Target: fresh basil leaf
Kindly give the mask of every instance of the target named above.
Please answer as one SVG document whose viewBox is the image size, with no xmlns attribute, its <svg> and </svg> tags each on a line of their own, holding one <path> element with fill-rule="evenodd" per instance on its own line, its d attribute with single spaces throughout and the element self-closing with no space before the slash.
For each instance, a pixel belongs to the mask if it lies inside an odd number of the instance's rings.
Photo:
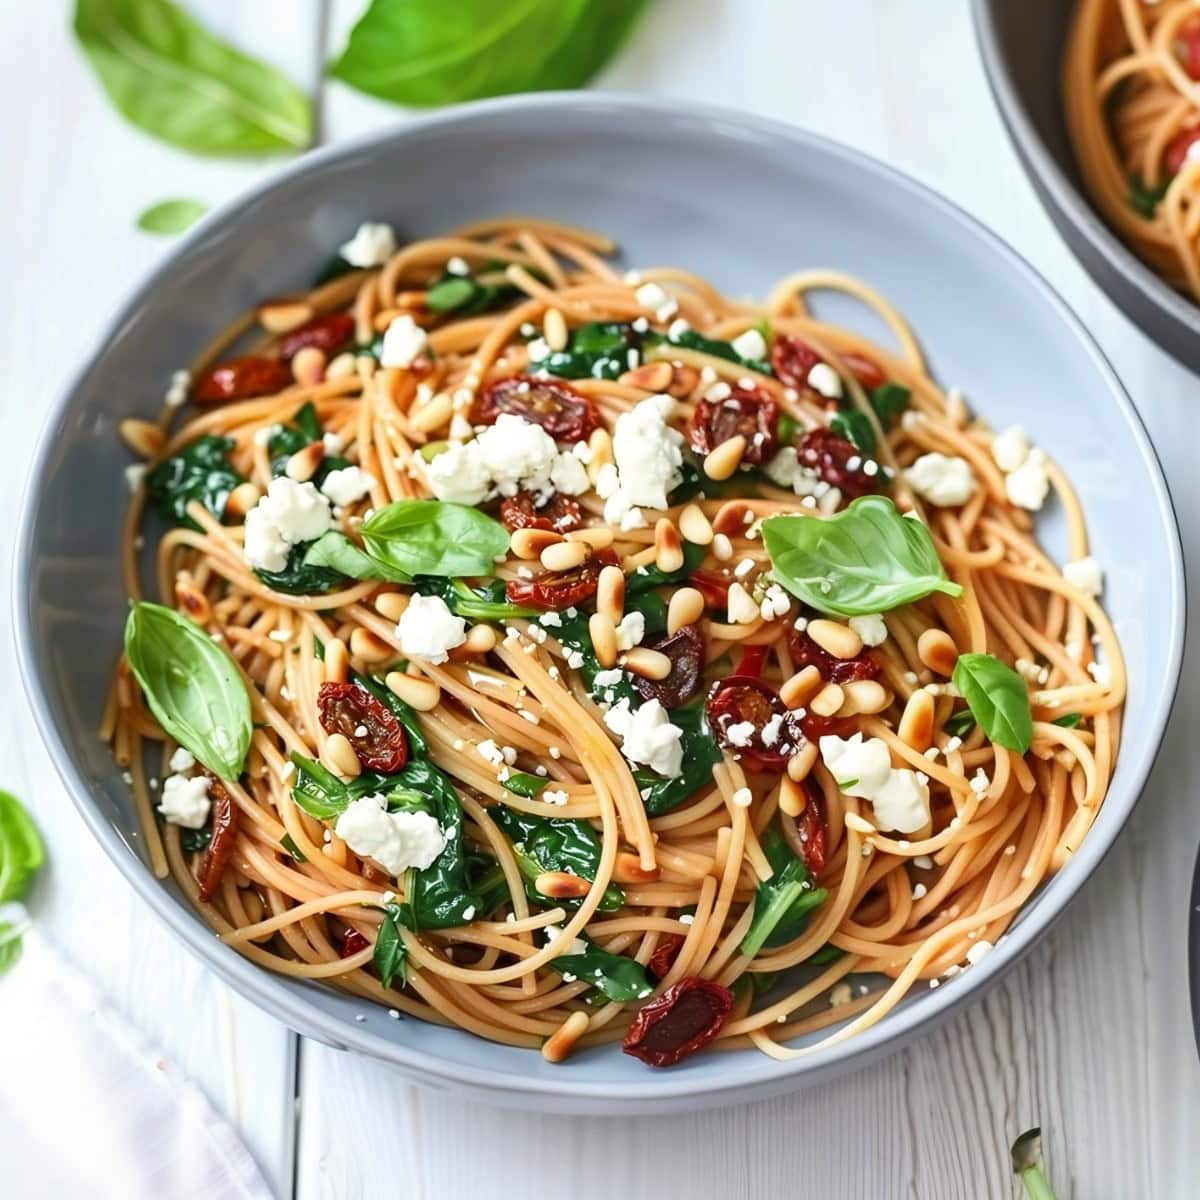
<svg viewBox="0 0 1200 1200">
<path fill-rule="evenodd" d="M 827 519 L 799 514 L 770 517 L 762 525 L 763 541 L 773 564 L 775 580 L 800 600 L 822 613 L 847 616 L 886 612 L 938 591 L 953 596 L 961 595 L 961 586 L 948 580 L 927 527 L 921 521 L 901 516 L 890 499 L 876 495 L 857 498 L 847 509 Z"/>
<path fill-rule="evenodd" d="M 199 527 L 187 514 L 187 505 L 198 500 L 218 521 L 222 520 L 229 495 L 244 479 L 230 466 L 227 455 L 234 445 L 233 440 L 214 435 L 203 435 L 187 445 L 177 454 L 163 461 L 150 472 L 146 480 L 149 499 L 165 520 L 199 532 Z"/>
<path fill-rule="evenodd" d="M 4 973 L 16 963 L 20 956 L 22 948 L 23 928 L 6 921 L 0 921 L 0 974 Z"/>
<path fill-rule="evenodd" d="M 953 714 L 946 721 L 943 726 L 944 731 L 952 736 L 965 737 L 976 727 L 976 720 L 970 708 L 965 708 Z"/>
<path fill-rule="evenodd" d="M 623 1003 L 649 996 L 653 989 L 646 975 L 644 966 L 632 958 L 612 953 L 584 938 L 587 948 L 584 952 L 562 955 L 550 960 L 548 966 L 564 975 L 570 975 L 582 982 L 586 982 L 608 1000 Z"/>
<path fill-rule="evenodd" d="M 221 42 L 170 0 L 75 0 L 74 34 L 113 104 L 128 121 L 152 135 L 189 152 L 204 155 L 253 155 L 306 148 L 312 137 L 311 109 L 307 98 L 279 72 Z"/>
<path fill-rule="evenodd" d="M 401 926 L 407 927 L 411 916 L 406 905 L 389 904 L 383 907 L 385 915 L 374 945 L 373 962 L 384 988 L 390 988 L 396 979 L 402 988 L 407 981 L 407 951 L 400 930 Z"/>
<path fill-rule="evenodd" d="M 475 508 L 438 500 L 406 500 L 395 502 L 378 510 L 362 524 L 361 531 L 366 551 L 377 562 L 410 578 L 419 575 L 456 577 L 494 574 L 496 559 L 508 551 L 509 535 L 503 525 Z"/>
<path fill-rule="evenodd" d="M 398 104 L 426 107 L 519 92 L 578 88 L 584 85 L 610 60 L 629 33 L 644 6 L 644 0 L 523 0 L 518 4 L 497 4 L 492 0 L 457 0 L 453 3 L 423 3 L 416 0 L 374 0 L 352 30 L 343 53 L 330 68 L 330 74 L 358 90 Z"/>
<path fill-rule="evenodd" d="M 503 787 L 514 794 L 527 798 L 536 798 L 547 786 L 550 781 L 546 778 L 522 772 L 510 774 L 503 782 Z"/>
<path fill-rule="evenodd" d="M 756 891 L 752 923 L 740 946 L 742 954 L 753 957 L 765 946 L 777 946 L 793 941 L 800 936 L 808 922 L 810 912 L 827 898 L 826 890 L 814 885 L 805 864 L 793 854 L 779 830 L 772 827 L 766 830 L 761 839 L 762 848 L 774 872 L 769 879 L 759 883 Z"/>
<path fill-rule="evenodd" d="M 357 546 L 345 534 L 332 529 L 313 542 L 307 543 L 302 561 L 303 568 L 325 568 L 345 578 L 362 581 L 371 580 L 407 582 L 407 578 L 373 559 Z"/>
<path fill-rule="evenodd" d="M 298 863 L 304 864 L 308 860 L 289 833 L 285 833 L 280 841 L 281 847 Z"/>
<path fill-rule="evenodd" d="M 240 776 L 252 734 L 250 702 L 245 685 L 230 656 L 199 627 L 170 608 L 147 602 L 134 603 L 125 627 L 124 644 L 129 666 L 142 689 L 150 709 L 165 731 L 222 779 L 233 781 Z"/>
<path fill-rule="evenodd" d="M 208 211 L 208 206 L 201 202 L 190 199 L 171 199 L 159 202 L 144 209 L 137 218 L 136 224 L 139 229 L 146 232 L 160 234 L 177 234 L 186 230 Z"/>
<path fill-rule="evenodd" d="M 830 420 L 829 427 L 833 432 L 848 440 L 864 455 L 874 454 L 876 447 L 876 439 L 873 427 L 865 414 L 855 409 L 848 409 L 839 412 Z"/>
<path fill-rule="evenodd" d="M 890 429 L 908 407 L 911 400 L 911 391 L 907 387 L 891 382 L 887 382 L 870 391 L 868 398 L 884 430 Z"/>
<path fill-rule="evenodd" d="M 320 595 L 345 586 L 352 581 L 340 571 L 329 566 L 310 564 L 307 558 L 309 551 L 316 543 L 298 543 L 290 548 L 287 561 L 282 571 L 269 571 L 259 568 L 254 569 L 255 575 L 268 587 L 277 592 L 295 595 Z M 319 559 L 325 554 L 318 554 Z"/>
<path fill-rule="evenodd" d="M 1075 712 L 1062 715 L 1051 722 L 1053 725 L 1069 729 L 1076 728 L 1082 721 L 1082 714 Z"/>
<path fill-rule="evenodd" d="M 978 724 L 993 743 L 1023 754 L 1028 751 L 1032 738 L 1032 717 L 1026 683 L 1016 671 L 989 654 L 968 653 L 959 656 L 952 677 L 953 684 L 965 699 Z"/>
<path fill-rule="evenodd" d="M 0 791 L 0 904 L 19 899 L 24 895 L 31 877 L 43 865 L 45 857 L 43 843 L 29 814 L 17 799 L 8 792 Z"/>
</svg>

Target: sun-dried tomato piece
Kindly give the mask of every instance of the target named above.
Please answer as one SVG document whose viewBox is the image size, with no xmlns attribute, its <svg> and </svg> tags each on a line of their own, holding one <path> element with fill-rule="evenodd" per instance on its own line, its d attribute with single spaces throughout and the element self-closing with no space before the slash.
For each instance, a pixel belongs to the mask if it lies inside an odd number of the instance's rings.
<svg viewBox="0 0 1200 1200">
<path fill-rule="evenodd" d="M 370 944 L 362 934 L 354 929 L 348 929 L 342 939 L 338 957 L 345 959 L 353 956 L 368 948 Z"/>
<path fill-rule="evenodd" d="M 627 1031 L 622 1045 L 623 1051 L 652 1066 L 661 1067 L 671 1066 L 705 1046 L 716 1037 L 732 1008 L 733 996 L 730 990 L 713 981 L 693 976 L 680 980 L 641 1008 Z"/>
<path fill-rule="evenodd" d="M 705 659 L 704 640 L 696 626 L 687 624 L 669 636 L 665 634 L 642 644 L 665 655 L 671 660 L 671 671 L 665 679 L 654 680 L 634 675 L 631 682 L 644 700 L 657 699 L 666 709 L 674 709 L 688 700 L 696 693 Z"/>
<path fill-rule="evenodd" d="M 750 675 L 734 675 L 714 682 L 706 701 L 706 718 L 719 745 L 739 757 L 744 766 L 751 771 L 781 771 L 803 743 L 804 735 L 798 719 L 784 704 L 774 687 L 765 681 Z"/>
<path fill-rule="evenodd" d="M 841 360 L 859 384 L 865 389 L 870 390 L 881 386 L 887 381 L 887 377 L 881 367 L 871 357 L 852 351 L 841 353 Z"/>
<path fill-rule="evenodd" d="M 853 658 L 840 659 L 827 652 L 810 637 L 807 632 L 791 628 L 788 633 L 788 647 L 797 670 L 810 665 L 816 666 L 823 680 L 839 684 L 862 680 L 876 679 L 882 670 L 876 655 L 865 649 Z"/>
<path fill-rule="evenodd" d="M 797 856 L 801 858 L 808 871 L 816 878 L 824 868 L 827 860 L 827 837 L 820 799 L 819 790 L 814 788 L 809 779 L 800 785 L 806 797 L 806 804 L 801 813 L 794 818 L 786 815 L 781 815 L 781 828 L 790 847 Z"/>
<path fill-rule="evenodd" d="M 875 474 L 868 474 L 864 468 L 867 460 L 854 444 L 823 427 L 811 430 L 804 434 L 797 446 L 797 455 L 800 466 L 816 471 L 821 480 L 831 487 L 840 489 L 845 502 L 879 491 L 883 481 L 877 463 Z"/>
<path fill-rule="evenodd" d="M 256 356 L 243 356 L 219 363 L 200 375 L 193 383 L 191 393 L 193 401 L 198 404 L 214 404 L 272 394 L 282 390 L 294 382 L 290 368 L 283 361 Z"/>
<path fill-rule="evenodd" d="M 745 437 L 747 445 L 741 460 L 746 464 L 759 465 L 773 455 L 777 442 L 778 404 L 770 394 L 758 388 L 733 386 L 727 396 L 719 400 L 701 399 L 694 410 L 688 433 L 691 446 L 700 453 L 707 454 L 729 439 L 739 435 Z"/>
<path fill-rule="evenodd" d="M 209 781 L 208 796 L 210 804 L 211 837 L 201 862 L 198 881 L 200 900 L 210 901 L 216 893 L 236 842 L 239 822 L 239 811 L 230 794 L 220 779 L 210 772 L 203 772 Z"/>
<path fill-rule="evenodd" d="M 328 734 L 339 733 L 349 739 L 363 767 L 384 773 L 399 771 L 408 760 L 409 750 L 407 734 L 397 717 L 369 692 L 352 683 L 327 682 L 319 685 L 318 706 L 321 725 Z"/>
<path fill-rule="evenodd" d="M 1189 153 L 1194 145 L 1200 141 L 1200 124 L 1182 128 L 1166 145 L 1163 152 L 1163 168 L 1170 177 L 1178 174 L 1188 160 Z"/>
<path fill-rule="evenodd" d="M 785 385 L 800 390 L 809 390 L 808 377 L 812 367 L 824 361 L 818 353 L 798 336 L 780 333 L 776 335 L 771 345 L 770 356 L 771 364 L 777 378 Z"/>
<path fill-rule="evenodd" d="M 646 965 L 647 973 L 657 981 L 661 981 L 668 974 L 676 959 L 686 939 L 680 934 L 667 934 L 661 937 L 654 951 Z"/>
<path fill-rule="evenodd" d="M 768 647 L 764 644 L 744 646 L 741 659 L 735 673 L 741 675 L 761 677 L 767 654 Z"/>
<path fill-rule="evenodd" d="M 727 609 L 729 587 L 732 581 L 729 577 L 700 569 L 691 572 L 688 578 L 688 583 L 702 594 L 707 607 L 717 609 Z"/>
<path fill-rule="evenodd" d="M 574 442 L 586 439 L 601 423 L 598 411 L 590 399 L 562 381 L 528 376 L 513 376 L 490 383 L 476 401 L 471 418 L 477 424 L 493 424 L 501 413 L 513 413 L 541 426 L 554 440 Z"/>
<path fill-rule="evenodd" d="M 279 358 L 288 361 L 300 350 L 307 347 L 314 347 L 321 350 L 328 356 L 346 347 L 354 338 L 355 320 L 350 314 L 335 312 L 320 315 L 291 331 L 281 339 L 278 349 Z"/>
<path fill-rule="evenodd" d="M 561 571 L 545 572 L 530 578 L 509 579 L 505 586 L 506 598 L 512 604 L 548 611 L 558 611 L 584 603 L 596 595 L 599 577 L 603 567 L 617 561 L 616 555 L 610 551 L 597 551 L 579 567 Z"/>
<path fill-rule="evenodd" d="M 542 506 L 536 505 L 533 493 L 519 490 L 515 495 L 501 500 L 499 511 L 501 521 L 510 532 L 523 528 L 535 528 L 565 533 L 579 528 L 582 523 L 582 512 L 578 503 L 570 497 L 555 492 Z"/>
<path fill-rule="evenodd" d="M 1185 71 L 1191 79 L 1200 81 L 1200 18 L 1190 18 L 1181 24 L 1175 32 L 1173 43 L 1173 49 Z"/>
<path fill-rule="evenodd" d="M 853 731 L 854 721 L 850 717 L 822 716 L 807 708 L 799 722 L 804 737 L 809 741 L 818 742 L 821 737 L 828 735 L 846 737 Z"/>
</svg>

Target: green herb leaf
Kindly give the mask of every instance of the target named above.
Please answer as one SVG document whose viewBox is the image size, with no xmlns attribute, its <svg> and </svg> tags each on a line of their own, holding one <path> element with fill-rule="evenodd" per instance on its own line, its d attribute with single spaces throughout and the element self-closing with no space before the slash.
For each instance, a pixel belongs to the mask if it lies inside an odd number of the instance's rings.
<svg viewBox="0 0 1200 1200">
<path fill-rule="evenodd" d="M 409 500 L 395 502 L 377 511 L 362 524 L 361 531 L 366 551 L 376 562 L 409 579 L 417 575 L 456 577 L 494 574 L 496 558 L 508 551 L 509 535 L 503 525 L 475 508 L 436 500 Z"/>
<path fill-rule="evenodd" d="M 22 939 L 24 928 L 6 921 L 0 923 L 0 974 L 4 973 L 16 963 L 20 956 L 22 948 Z"/>
<path fill-rule="evenodd" d="M 457 0 L 453 3 L 422 3 L 415 0 L 374 0 L 351 31 L 348 43 L 329 73 L 356 89 L 395 103 L 426 107 L 519 92 L 582 87 L 610 60 L 629 33 L 644 6 L 644 0 L 521 0 L 517 3 L 497 4 L 492 0 Z"/>
<path fill-rule="evenodd" d="M 631 958 L 609 952 L 584 937 L 587 949 L 583 952 L 562 955 L 551 960 L 548 965 L 561 974 L 574 976 L 577 980 L 587 983 L 608 1000 L 621 1003 L 648 997 L 653 990 L 642 964 Z"/>
<path fill-rule="evenodd" d="M 308 860 L 289 833 L 285 833 L 280 841 L 281 847 L 298 863 L 304 863 Z"/>
<path fill-rule="evenodd" d="M 406 582 L 405 577 L 373 559 L 341 532 L 332 529 L 313 542 L 306 544 L 301 564 L 306 568 L 325 568 L 349 579 Z"/>
<path fill-rule="evenodd" d="M 865 455 L 872 455 L 876 448 L 876 439 L 873 427 L 865 414 L 855 409 L 849 409 L 839 412 L 830 420 L 829 427 L 833 432 L 848 440 Z"/>
<path fill-rule="evenodd" d="M 406 906 L 390 904 L 384 907 L 385 916 L 374 945 L 373 962 L 384 988 L 390 988 L 396 979 L 402 987 L 407 981 L 407 951 L 400 930 L 402 925 L 407 927 L 410 918 Z"/>
<path fill-rule="evenodd" d="M 706 785 L 711 785 L 713 767 L 721 761 L 721 752 L 704 724 L 702 705 L 695 704 L 670 711 L 670 721 L 684 730 L 681 742 L 683 752 L 683 764 L 681 774 L 669 780 L 646 768 L 639 768 L 632 773 L 642 796 L 644 808 L 649 816 L 656 817 L 672 811 Z"/>
<path fill-rule="evenodd" d="M 890 499 L 875 494 L 854 500 L 848 508 L 828 519 L 798 514 L 771 517 L 763 523 L 762 534 L 778 583 L 811 607 L 826 614 L 853 616 L 889 611 L 938 591 L 956 597 L 963 589 L 947 578 L 927 527 L 921 521 L 901 516 Z"/>
<path fill-rule="evenodd" d="M 44 847 L 32 819 L 18 800 L 8 792 L 0 791 L 0 903 L 16 900 L 24 895 L 31 877 L 44 863 Z"/>
<path fill-rule="evenodd" d="M 778 830 L 772 827 L 766 830 L 761 840 L 763 850 L 774 872 L 769 879 L 759 883 L 756 891 L 752 923 L 740 946 L 742 954 L 753 957 L 764 946 L 778 946 L 794 940 L 801 935 L 809 919 L 809 914 L 827 898 L 826 890 L 814 885 L 805 864 L 794 854 Z"/>
<path fill-rule="evenodd" d="M 255 575 L 268 587 L 277 592 L 298 595 L 320 595 L 346 586 L 351 580 L 340 571 L 328 566 L 311 564 L 307 560 L 308 553 L 316 542 L 295 544 L 290 548 L 286 564 L 281 571 L 269 571 L 259 568 L 254 569 Z M 318 553 L 318 559 L 326 556 L 322 553 Z"/>
<path fill-rule="evenodd" d="M 244 683 L 229 655 L 200 628 L 173 610 L 157 604 L 138 602 L 131 609 L 124 633 L 125 655 L 152 712 L 165 731 L 219 777 L 233 782 L 240 775 L 252 734 L 250 703 Z"/>
<path fill-rule="evenodd" d="M 965 699 L 978 724 L 993 743 L 1023 754 L 1028 750 L 1032 739 L 1032 719 L 1026 683 L 1017 672 L 990 654 L 971 653 L 959 655 L 951 681 Z"/>
<path fill-rule="evenodd" d="M 198 531 L 200 527 L 186 514 L 187 505 L 194 500 L 200 502 L 218 521 L 222 520 L 229 495 L 244 480 L 229 464 L 227 455 L 234 445 L 233 440 L 213 435 L 203 435 L 153 469 L 146 480 L 149 499 L 165 520 Z"/>
<path fill-rule="evenodd" d="M 976 727 L 976 720 L 970 708 L 964 708 L 947 719 L 943 726 L 944 731 L 952 736 L 965 737 Z"/>
<path fill-rule="evenodd" d="M 1128 198 L 1129 205 L 1140 215 L 1148 220 L 1154 218 L 1158 205 L 1164 197 L 1169 186 L 1170 180 L 1165 181 L 1155 188 L 1147 187 L 1138 176 L 1130 176 Z"/>
<path fill-rule="evenodd" d="M 156 203 L 143 210 L 137 218 L 137 227 L 146 232 L 158 234 L 176 234 L 186 230 L 208 211 L 208 206 L 201 202 L 189 199 L 171 199 Z"/>
<path fill-rule="evenodd" d="M 461 580 L 432 576 L 422 576 L 414 580 L 414 588 L 419 594 L 440 596 L 454 614 L 475 621 L 506 621 L 516 618 L 538 617 L 539 611 L 507 602 L 504 581 L 495 578 L 479 588 L 471 588 Z"/>
<path fill-rule="evenodd" d="M 868 397 L 884 430 L 890 429 L 908 407 L 911 400 L 911 390 L 901 385 L 891 382 L 886 382 L 870 392 Z"/>
<path fill-rule="evenodd" d="M 548 778 L 538 776 L 522 772 L 510 774 L 503 782 L 503 787 L 514 794 L 527 798 L 536 798 L 547 786 L 549 782 Z"/>
<path fill-rule="evenodd" d="M 1075 712 L 1062 715 L 1050 722 L 1056 726 L 1071 729 L 1077 727 L 1082 720 L 1082 714 Z"/>
<path fill-rule="evenodd" d="M 691 329 L 687 329 L 668 334 L 665 340 L 668 344 L 693 350 L 742 365 L 761 374 L 773 375 L 774 371 L 769 362 L 748 358 L 738 354 L 731 342 L 709 338 Z M 646 340 L 649 345 L 664 340 L 658 335 L 651 335 Z"/>
<path fill-rule="evenodd" d="M 114 105 L 128 121 L 152 135 L 191 153 L 206 155 L 250 155 L 306 148 L 312 137 L 311 107 L 305 96 L 279 72 L 218 40 L 170 0 L 75 0 L 74 34 Z"/>
</svg>

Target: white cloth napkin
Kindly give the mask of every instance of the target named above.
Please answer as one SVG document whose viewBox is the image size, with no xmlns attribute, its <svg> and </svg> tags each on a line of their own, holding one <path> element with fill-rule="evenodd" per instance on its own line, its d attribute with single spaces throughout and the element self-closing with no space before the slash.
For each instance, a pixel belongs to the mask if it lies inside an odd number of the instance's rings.
<svg viewBox="0 0 1200 1200">
<path fill-rule="evenodd" d="M 271 1200 L 270 1189 L 241 1139 L 191 1082 L 147 1044 L 80 972 L 66 962 L 36 930 L 29 930 L 20 960 L 0 980 L 0 1192 L 11 1197 L 53 1197 L 71 1200 L 114 1197 L 123 1200 L 215 1200 Z"/>
</svg>

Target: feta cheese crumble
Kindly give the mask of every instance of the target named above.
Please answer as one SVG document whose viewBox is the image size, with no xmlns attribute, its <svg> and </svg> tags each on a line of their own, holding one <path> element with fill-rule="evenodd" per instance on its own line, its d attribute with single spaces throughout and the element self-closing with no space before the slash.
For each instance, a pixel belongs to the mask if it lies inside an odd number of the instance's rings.
<svg viewBox="0 0 1200 1200">
<path fill-rule="evenodd" d="M 638 287 L 635 294 L 639 306 L 654 313 L 656 320 L 660 321 L 666 321 L 678 312 L 678 304 L 675 298 L 663 289 L 658 283 L 648 282 Z"/>
<path fill-rule="evenodd" d="M 969 463 L 959 456 L 947 456 L 937 452 L 921 455 L 904 473 L 905 479 L 921 497 L 933 504 L 943 507 L 952 507 L 964 504 L 975 491 L 976 481 Z"/>
<path fill-rule="evenodd" d="M 877 646 L 886 641 L 888 633 L 886 624 L 882 614 L 865 614 L 865 615 L 850 617 L 847 624 L 860 638 L 866 646 Z"/>
<path fill-rule="evenodd" d="M 1023 464 L 1028 456 L 1030 447 L 1023 427 L 1018 424 L 1006 429 L 994 437 L 991 449 L 993 459 L 1002 472 L 1008 473 L 1016 470 Z"/>
<path fill-rule="evenodd" d="M 1050 483 L 1045 468 L 1045 458 L 1043 452 L 1035 448 L 1030 450 L 1024 462 L 1016 469 L 1007 474 L 1005 478 L 1006 494 L 1011 503 L 1031 511 L 1036 511 L 1041 508 L 1049 491 Z"/>
<path fill-rule="evenodd" d="M 613 451 L 615 462 L 615 475 L 608 475 L 605 490 L 601 490 L 601 479 L 597 478 L 597 491 L 605 500 L 604 518 L 608 524 L 622 526 L 625 517 L 641 506 L 662 510 L 668 507 L 667 493 L 681 482 L 683 436 L 667 424 L 675 408 L 675 401 L 666 394 L 648 397 L 617 419 L 613 434 Z"/>
<path fill-rule="evenodd" d="M 353 504 L 368 494 L 377 485 L 377 480 L 369 473 L 354 464 L 345 468 L 331 470 L 322 482 L 320 490 L 333 504 L 344 507 Z"/>
<path fill-rule="evenodd" d="M 641 643 L 645 635 L 645 617 L 643 613 L 635 610 L 625 614 L 616 629 L 617 650 L 626 651 Z"/>
<path fill-rule="evenodd" d="M 395 877 L 410 868 L 427 869 L 445 849 L 447 838 L 436 820 L 431 814 L 421 811 L 388 812 L 386 797 L 377 792 L 352 801 L 336 822 L 335 832 L 356 854 L 371 858 Z"/>
<path fill-rule="evenodd" d="M 396 242 L 394 232 L 391 226 L 385 223 L 362 222 L 359 226 L 353 238 L 339 247 L 339 256 L 353 267 L 367 268 L 382 265 L 396 252 Z"/>
<path fill-rule="evenodd" d="M 908 833 L 918 831 L 929 821 L 930 803 L 926 777 L 907 769 L 893 769 L 888 745 L 880 738 L 864 739 L 860 732 L 847 739 L 829 735 L 820 738 L 819 749 L 825 765 L 844 794 L 870 800 L 878 827 Z"/>
<path fill-rule="evenodd" d="M 174 774 L 167 777 L 163 784 L 158 810 L 169 823 L 195 830 L 203 828 L 209 818 L 210 802 L 208 797 L 209 779 L 202 775 L 191 777 L 180 774 Z"/>
<path fill-rule="evenodd" d="M 380 357 L 380 365 L 386 368 L 409 368 L 426 347 L 427 341 L 425 330 L 416 323 L 411 315 L 403 314 L 392 319 L 384 335 Z"/>
<path fill-rule="evenodd" d="M 282 571 L 286 566 L 291 546 L 316 539 L 332 527 L 332 517 L 328 499 L 319 492 L 311 482 L 298 483 L 285 475 L 271 480 L 267 493 L 245 517 L 243 551 L 246 562 L 253 568 L 274 572 Z"/>
<path fill-rule="evenodd" d="M 462 644 L 466 639 L 464 619 L 453 614 L 440 597 L 413 594 L 396 627 L 396 633 L 402 653 L 410 658 L 438 665 L 448 659 L 448 651 Z"/>
<path fill-rule="evenodd" d="M 1099 596 L 1103 588 L 1103 576 L 1101 567 L 1096 559 L 1090 555 L 1081 559 L 1069 562 L 1061 570 L 1066 581 L 1090 596 Z"/>
<path fill-rule="evenodd" d="M 828 363 L 818 362 L 812 366 L 807 375 L 807 384 L 820 394 L 828 398 L 840 398 L 843 394 L 843 386 L 840 377 Z"/>
<path fill-rule="evenodd" d="M 666 778 L 674 778 L 682 772 L 683 752 L 681 741 L 683 730 L 670 722 L 668 712 L 656 698 L 648 701 L 631 710 L 629 699 L 623 699 L 604 715 L 605 725 L 622 740 L 622 753 L 632 763 L 645 765 Z"/>
<path fill-rule="evenodd" d="M 994 949 L 993 943 L 985 939 L 979 939 L 970 946 L 966 955 L 967 960 L 970 965 L 975 965 Z"/>
<path fill-rule="evenodd" d="M 183 746 L 179 746 L 173 753 L 168 764 L 171 771 L 181 774 L 191 770 L 196 764 L 196 760 L 192 753 Z"/>
<path fill-rule="evenodd" d="M 767 352 L 766 342 L 761 332 L 755 328 L 751 328 L 732 340 L 731 346 L 735 353 L 742 359 L 757 360 L 765 359 Z"/>
</svg>

